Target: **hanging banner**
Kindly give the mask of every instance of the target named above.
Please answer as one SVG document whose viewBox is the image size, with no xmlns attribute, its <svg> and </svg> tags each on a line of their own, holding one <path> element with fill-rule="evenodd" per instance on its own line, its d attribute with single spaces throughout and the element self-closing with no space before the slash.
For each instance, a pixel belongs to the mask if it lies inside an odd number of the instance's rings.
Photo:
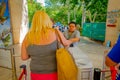
<svg viewBox="0 0 120 80">
<path fill-rule="evenodd" d="M 11 44 L 12 46 L 12 36 L 10 22 L 10 17 L 8 4 L 8 0 L 0 0 L 0 48 L 6 48 L 10 46 Z"/>
</svg>

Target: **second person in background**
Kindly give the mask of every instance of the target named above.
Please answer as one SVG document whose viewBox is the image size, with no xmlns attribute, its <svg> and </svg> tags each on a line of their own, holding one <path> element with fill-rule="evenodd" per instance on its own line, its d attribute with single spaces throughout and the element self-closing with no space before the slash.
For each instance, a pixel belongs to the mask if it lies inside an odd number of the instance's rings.
<svg viewBox="0 0 120 80">
<path fill-rule="evenodd" d="M 69 25 L 69 29 L 64 32 L 64 37 L 65 35 L 66 39 L 71 40 L 73 43 L 69 46 L 71 47 L 78 46 L 78 42 L 80 41 L 80 33 L 77 29 L 77 26 L 75 22 L 70 22 Z"/>
</svg>

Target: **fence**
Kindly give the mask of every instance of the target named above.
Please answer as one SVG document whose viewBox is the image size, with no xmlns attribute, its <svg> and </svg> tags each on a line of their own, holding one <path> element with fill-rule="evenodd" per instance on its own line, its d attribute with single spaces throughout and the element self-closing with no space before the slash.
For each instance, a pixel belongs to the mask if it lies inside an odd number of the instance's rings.
<svg viewBox="0 0 120 80">
<path fill-rule="evenodd" d="M 86 36 L 92 39 L 103 41 L 105 40 L 105 35 L 106 27 L 106 23 L 104 22 L 100 23 L 85 23 L 83 24 L 82 35 L 85 36 Z"/>
</svg>

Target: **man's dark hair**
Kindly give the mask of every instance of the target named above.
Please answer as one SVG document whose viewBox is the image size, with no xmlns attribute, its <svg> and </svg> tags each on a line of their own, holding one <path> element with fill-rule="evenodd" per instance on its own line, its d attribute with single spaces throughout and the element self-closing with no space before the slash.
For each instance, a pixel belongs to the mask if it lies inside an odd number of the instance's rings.
<svg viewBox="0 0 120 80">
<path fill-rule="evenodd" d="M 77 25 L 76 22 L 72 22 L 74 21 L 71 22 L 67 25 L 74 24 L 75 24 L 75 27 Z"/>
</svg>

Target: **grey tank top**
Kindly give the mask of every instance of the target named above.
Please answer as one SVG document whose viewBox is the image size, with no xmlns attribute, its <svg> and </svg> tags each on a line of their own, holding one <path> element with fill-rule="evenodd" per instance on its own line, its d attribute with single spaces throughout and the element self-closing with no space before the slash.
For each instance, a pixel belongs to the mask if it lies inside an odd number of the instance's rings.
<svg viewBox="0 0 120 80">
<path fill-rule="evenodd" d="M 56 54 L 57 44 L 57 40 L 55 40 L 55 41 L 47 45 L 37 45 L 33 44 L 28 46 L 27 48 L 27 52 L 30 56 L 31 57 L 30 68 L 31 72 L 36 73 L 47 73 L 56 72 L 57 70 Z"/>
</svg>

